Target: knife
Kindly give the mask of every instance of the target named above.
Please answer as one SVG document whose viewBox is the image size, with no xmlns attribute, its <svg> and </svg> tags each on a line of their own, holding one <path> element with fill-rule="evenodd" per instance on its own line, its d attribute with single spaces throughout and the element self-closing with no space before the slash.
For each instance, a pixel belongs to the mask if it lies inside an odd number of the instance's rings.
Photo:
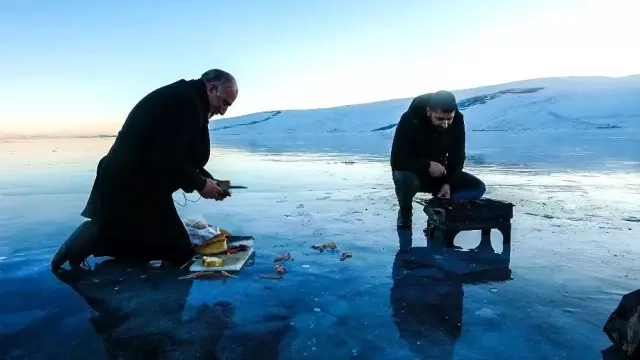
<svg viewBox="0 0 640 360">
<path fill-rule="evenodd" d="M 244 186 L 236 185 L 232 185 L 224 186 L 226 185 L 222 185 L 219 187 L 225 190 L 234 189 L 248 189 L 248 187 Z"/>
<path fill-rule="evenodd" d="M 234 235 L 227 237 L 227 243 L 229 244 L 237 242 L 250 240 L 254 240 L 254 237 L 252 236 L 243 236 Z"/>
<path fill-rule="evenodd" d="M 227 191 L 233 189 L 249 189 L 245 186 L 235 185 L 231 185 L 230 181 L 228 180 L 216 180 L 216 184 L 222 189 Z"/>
</svg>

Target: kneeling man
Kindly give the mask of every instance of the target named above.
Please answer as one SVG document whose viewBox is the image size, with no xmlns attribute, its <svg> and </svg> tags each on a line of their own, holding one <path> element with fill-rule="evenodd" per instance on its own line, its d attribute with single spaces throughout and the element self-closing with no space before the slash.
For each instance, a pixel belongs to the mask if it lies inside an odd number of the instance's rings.
<svg viewBox="0 0 640 360">
<path fill-rule="evenodd" d="M 88 256 L 107 256 L 125 260 L 143 261 L 160 260 L 179 265 L 191 259 L 194 254 L 188 233 L 174 205 L 172 194 L 180 189 L 188 193 L 196 191 L 204 198 L 222 200 L 226 195 L 209 172 L 204 168 L 210 158 L 209 120 L 215 115 L 223 115 L 236 99 L 238 94 L 237 82 L 231 74 L 219 69 L 211 69 L 202 74 L 199 79 L 182 79 L 152 91 L 134 106 L 124 123 L 108 153 L 98 162 L 96 177 L 82 216 L 89 219 L 82 223 L 60 247 L 52 259 L 51 268 L 57 272 L 66 261 L 73 268 L 79 267 Z"/>
<path fill-rule="evenodd" d="M 479 199 L 485 192 L 485 185 L 480 179 L 466 172 L 462 171 L 466 157 L 465 148 L 465 127 L 463 115 L 458 109 L 455 97 L 450 91 L 439 91 L 418 96 L 413 100 L 408 109 L 401 117 L 396 129 L 392 145 L 390 160 L 399 208 L 397 223 L 398 227 L 411 227 L 413 199 L 417 192 L 427 192 L 439 197 L 448 198 L 454 201 Z"/>
</svg>

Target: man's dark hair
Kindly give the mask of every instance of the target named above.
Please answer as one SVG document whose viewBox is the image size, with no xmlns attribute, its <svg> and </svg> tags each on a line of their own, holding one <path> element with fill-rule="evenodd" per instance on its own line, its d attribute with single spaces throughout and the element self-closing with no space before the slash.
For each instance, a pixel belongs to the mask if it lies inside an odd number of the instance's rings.
<svg viewBox="0 0 640 360">
<path fill-rule="evenodd" d="M 432 94 L 429 99 L 428 106 L 430 108 L 433 110 L 439 110 L 446 113 L 453 112 L 457 110 L 458 108 L 455 96 L 450 91 L 441 90 Z"/>
<path fill-rule="evenodd" d="M 232 84 L 235 79 L 231 74 L 223 70 L 219 69 L 212 69 L 205 72 L 201 75 L 201 79 L 207 83 L 214 83 L 218 84 L 223 88 L 228 86 Z"/>
</svg>

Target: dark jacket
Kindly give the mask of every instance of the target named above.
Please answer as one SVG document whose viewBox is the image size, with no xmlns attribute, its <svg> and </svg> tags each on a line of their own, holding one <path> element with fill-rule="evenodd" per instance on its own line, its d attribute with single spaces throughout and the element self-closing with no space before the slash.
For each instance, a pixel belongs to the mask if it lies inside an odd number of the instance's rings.
<svg viewBox="0 0 640 360">
<path fill-rule="evenodd" d="M 447 183 L 451 183 L 462 171 L 466 157 L 465 148 L 465 127 L 463 114 L 456 110 L 453 122 L 446 130 L 439 130 L 431 122 L 426 113 L 426 107 L 428 106 L 430 94 L 424 94 L 414 98 L 406 112 L 402 115 L 396 128 L 392 144 L 390 160 L 392 170 L 413 172 L 422 178 L 428 178 L 430 161 L 438 162 L 446 167 L 447 175 L 442 179 Z"/>
<path fill-rule="evenodd" d="M 152 91 L 136 104 L 129 114 L 108 153 L 99 162 L 96 176 L 90 196 L 82 215 L 91 219 L 112 246 L 106 255 L 113 256 L 125 254 L 131 255 L 143 253 L 161 260 L 168 253 L 187 252 L 191 244 L 173 203 L 172 193 L 180 189 L 189 192 L 203 189 L 207 178 L 213 178 L 204 168 L 210 158 L 210 143 L 208 127 L 208 116 L 209 102 L 204 82 L 200 80 L 181 80 Z M 117 254 L 111 254 L 116 246 Z M 157 252 L 150 251 L 149 246 Z"/>
</svg>

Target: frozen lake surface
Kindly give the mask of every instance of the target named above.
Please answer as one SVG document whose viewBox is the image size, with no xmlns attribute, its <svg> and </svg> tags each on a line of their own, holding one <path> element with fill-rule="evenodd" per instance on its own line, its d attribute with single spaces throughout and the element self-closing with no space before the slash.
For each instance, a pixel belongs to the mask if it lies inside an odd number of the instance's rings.
<svg viewBox="0 0 640 360">
<path fill-rule="evenodd" d="M 494 233 L 490 244 L 480 242 L 479 232 L 461 233 L 455 242 L 461 249 L 443 249 L 436 244 L 428 244 L 422 234 L 424 215 L 416 206 L 413 232 L 398 232 L 395 227 L 396 206 L 387 159 L 389 139 L 380 134 L 314 139 L 299 134 L 293 138 L 215 136 L 209 169 L 214 175 L 248 187 L 222 202 L 200 200 L 178 208 L 183 216 L 200 216 L 239 235 L 255 235 L 257 250 L 254 262 L 228 281 L 178 280 L 182 272 L 113 264 L 97 258 L 94 271 L 79 278 L 55 278 L 49 270 L 49 260 L 59 245 L 81 221 L 79 214 L 87 198 L 98 159 L 106 152 L 113 139 L 20 140 L 0 142 L 0 292 L 0 359 L 107 359 L 112 358 L 233 359 L 602 359 L 601 351 L 610 345 L 601 328 L 622 295 L 638 288 L 640 246 L 637 241 L 640 228 L 640 149 L 635 135 L 613 129 L 581 133 L 477 132 L 470 135 L 470 170 L 488 183 L 488 196 L 516 203 L 512 246 L 503 248 L 499 233 Z M 260 275 L 272 273 L 273 258 L 288 251 L 295 259 L 285 263 L 289 271 L 282 280 L 263 280 Z M 341 251 L 353 252 L 353 257 L 341 262 L 338 253 L 317 253 L 310 245 L 335 241 Z M 174 195 L 177 203 L 186 204 L 181 194 Z M 195 201 L 198 195 L 188 194 L 187 199 Z"/>
</svg>

